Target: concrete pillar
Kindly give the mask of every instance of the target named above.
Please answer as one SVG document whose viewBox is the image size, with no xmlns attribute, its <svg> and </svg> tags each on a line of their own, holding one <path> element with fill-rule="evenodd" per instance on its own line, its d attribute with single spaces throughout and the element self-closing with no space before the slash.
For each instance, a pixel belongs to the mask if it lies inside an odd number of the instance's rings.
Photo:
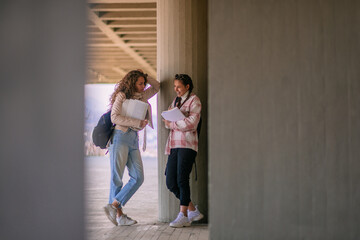
<svg viewBox="0 0 360 240">
<path fill-rule="evenodd" d="M 84 93 L 85 71 L 86 18 L 85 0 L 46 1 L 2 0 L 0 6 L 0 30 L 1 34 L 0 55 L 0 134 L 0 239 L 25 239 L 34 240 L 47 239 L 58 240 L 62 239 L 73 240 L 85 239 L 84 226 L 84 203 L 83 168 L 84 160 L 83 151 Z"/>
<path fill-rule="evenodd" d="M 226 0 L 222 1 L 212 0 L 209 4 L 209 97 L 209 111 L 210 211 L 210 239 L 260 239 L 272 240 L 285 239 L 289 240 L 312 239 L 359 239 L 360 211 L 360 93 L 360 43 L 359 38 L 360 2 L 356 0 L 336 1 L 332 0 L 310 1 Z M 224 203 L 220 209 L 218 203 Z"/>
<path fill-rule="evenodd" d="M 194 1 L 190 0 L 159 0 L 157 4 L 158 24 L 158 55 L 157 53 L 158 64 L 157 68 L 158 78 L 161 83 L 161 90 L 158 96 L 159 111 L 158 116 L 158 132 L 159 190 L 159 221 L 169 221 L 176 217 L 179 210 L 179 201 L 167 190 L 164 174 L 167 158 L 164 154 L 166 141 L 168 136 L 168 130 L 165 128 L 160 115 L 161 111 L 166 110 L 175 96 L 173 88 L 173 78 L 176 73 L 185 73 L 191 76 L 194 83 L 194 92 L 200 97 L 202 104 L 202 116 L 203 122 L 200 136 L 199 151 L 196 159 L 198 176 L 198 180 L 195 182 L 194 168 L 190 177 L 191 197 L 193 202 L 199 205 L 200 210 L 206 214 L 208 209 L 207 192 L 207 174 L 208 170 L 207 151 L 207 0 Z"/>
</svg>

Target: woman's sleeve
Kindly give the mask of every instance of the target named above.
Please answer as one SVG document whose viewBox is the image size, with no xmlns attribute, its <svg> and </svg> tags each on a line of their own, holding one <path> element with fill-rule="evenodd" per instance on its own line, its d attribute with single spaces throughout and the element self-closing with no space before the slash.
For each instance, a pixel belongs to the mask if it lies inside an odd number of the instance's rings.
<svg viewBox="0 0 360 240">
<path fill-rule="evenodd" d="M 160 87 L 160 83 L 156 80 L 149 76 L 147 78 L 148 82 L 151 86 L 144 91 L 143 96 L 144 98 L 148 100 L 149 99 L 153 96 L 159 91 Z"/>
<path fill-rule="evenodd" d="M 196 131 L 197 127 L 198 124 L 200 120 L 201 108 L 201 103 L 199 98 L 195 97 L 193 101 L 190 104 L 190 111 L 189 116 L 182 120 L 170 123 L 170 129 L 172 129 L 180 131 Z"/>
<path fill-rule="evenodd" d="M 121 115 L 122 109 L 122 105 L 126 98 L 124 93 L 120 92 L 116 97 L 115 101 L 112 107 L 111 116 L 111 120 L 114 124 L 122 126 L 131 127 L 140 128 L 141 122 L 141 120 L 129 117 L 123 116 Z"/>
</svg>

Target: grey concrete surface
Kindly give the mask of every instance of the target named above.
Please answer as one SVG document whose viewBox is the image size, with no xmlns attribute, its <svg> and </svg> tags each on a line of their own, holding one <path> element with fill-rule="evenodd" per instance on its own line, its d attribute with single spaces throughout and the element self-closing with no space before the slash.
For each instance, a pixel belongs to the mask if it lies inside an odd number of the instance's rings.
<svg viewBox="0 0 360 240">
<path fill-rule="evenodd" d="M 210 217 L 210 239 L 284 239 L 288 240 L 295 239 L 360 239 L 360 176 L 360 72 L 359 68 L 360 56 L 360 2 L 355 0 L 337 1 L 276 1 L 258 0 L 252 1 L 238 0 L 218 1 L 210 0 L 209 5 L 209 94 Z"/>
<path fill-rule="evenodd" d="M 83 200 L 83 91 L 85 79 L 85 28 L 86 20 L 85 1 L 73 0 L 55 1 L 57 0 L 41 1 L 3 0 L 0 3 L 0 149 L 0 239 L 7 240 L 26 239 L 33 240 L 57 239 L 78 240 L 84 239 Z"/>
</svg>

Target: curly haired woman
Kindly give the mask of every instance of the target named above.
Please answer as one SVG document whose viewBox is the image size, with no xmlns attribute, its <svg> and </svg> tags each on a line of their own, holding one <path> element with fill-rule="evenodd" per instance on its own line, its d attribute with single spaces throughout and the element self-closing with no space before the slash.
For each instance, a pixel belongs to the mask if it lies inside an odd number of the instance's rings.
<svg viewBox="0 0 360 240">
<path fill-rule="evenodd" d="M 105 213 L 111 222 L 115 225 L 131 225 L 138 222 L 132 219 L 122 212 L 122 208 L 139 188 L 144 180 L 143 165 L 139 148 L 138 131 L 144 129 L 148 123 L 152 128 L 152 119 L 151 106 L 149 103 L 145 121 L 121 115 L 123 102 L 127 99 L 136 99 L 148 103 L 148 100 L 158 92 L 160 87 L 160 83 L 140 70 L 132 70 L 115 86 L 115 90 L 110 98 L 111 114 L 111 121 L 116 125 L 109 148 L 111 169 L 111 177 L 109 203 L 104 208 Z M 124 187 L 122 179 L 125 167 L 127 167 L 130 178 L 129 182 Z M 145 89 L 147 82 L 151 85 L 149 88 Z"/>
</svg>

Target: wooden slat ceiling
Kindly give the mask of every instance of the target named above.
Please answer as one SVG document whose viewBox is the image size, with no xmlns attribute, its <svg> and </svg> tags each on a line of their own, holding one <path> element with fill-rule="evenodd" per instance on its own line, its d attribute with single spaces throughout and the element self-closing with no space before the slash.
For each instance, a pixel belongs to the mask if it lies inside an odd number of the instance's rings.
<svg viewBox="0 0 360 240">
<path fill-rule="evenodd" d="M 149 1 L 147 0 L 138 1 L 134 0 L 90 0 L 88 3 L 88 16 L 89 20 L 88 24 L 87 63 L 88 72 L 87 83 L 115 83 L 122 79 L 127 72 L 134 69 L 142 69 L 150 75 L 156 78 L 156 0 Z"/>
</svg>

